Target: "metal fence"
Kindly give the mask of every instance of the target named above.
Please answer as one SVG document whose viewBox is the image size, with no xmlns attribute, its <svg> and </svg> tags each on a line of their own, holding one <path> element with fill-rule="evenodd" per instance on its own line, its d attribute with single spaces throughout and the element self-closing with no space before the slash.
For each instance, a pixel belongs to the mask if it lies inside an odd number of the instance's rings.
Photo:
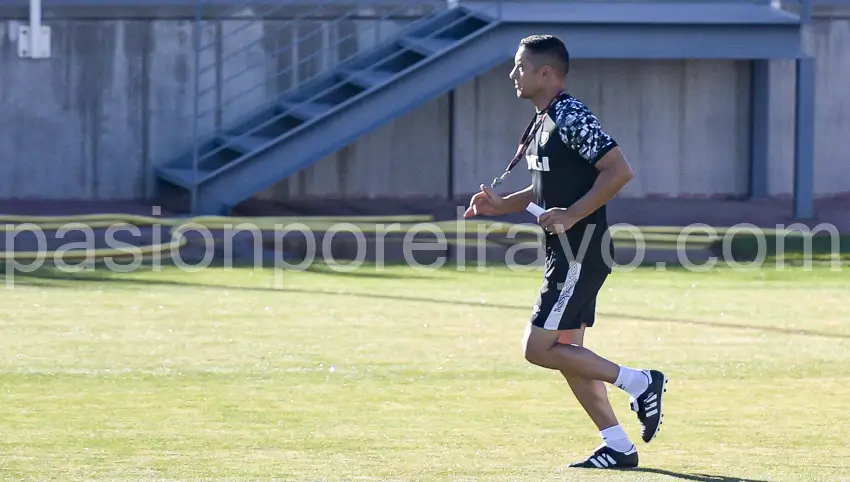
<svg viewBox="0 0 850 482">
<path fill-rule="evenodd" d="M 223 134 L 222 129 L 251 118 L 255 113 L 287 92 L 296 90 L 323 76 L 325 72 L 361 53 L 356 39 L 389 22 L 410 26 L 428 19 L 452 6 L 453 2 L 425 0 L 322 1 L 316 4 L 300 1 L 249 0 L 242 4 L 229 7 L 213 15 L 204 15 L 204 9 L 209 6 L 208 0 L 198 0 L 194 28 L 194 111 L 193 134 L 194 144 L 193 167 L 197 172 L 198 164 L 228 148 L 229 143 L 220 143 L 218 147 L 200 153 L 200 146 L 210 135 Z M 322 84 L 320 90 L 297 102 L 286 104 L 268 124 L 308 107 L 311 102 L 346 83 L 341 81 Z M 285 31 L 289 33 L 287 41 L 270 46 L 265 45 L 263 55 L 253 61 L 245 53 Z M 269 68 L 266 59 L 280 54 L 286 55 L 289 61 L 284 66 Z M 258 124 L 229 140 L 239 142 L 264 128 L 265 124 Z M 355 29 L 338 28 L 361 19 L 363 23 Z M 216 125 L 212 133 L 200 131 L 200 125 Z M 259 36 L 244 35 L 251 30 L 260 30 Z M 220 23 L 234 25 L 224 33 Z M 257 104 L 255 109 L 244 109 L 244 104 Z M 229 110 L 243 115 L 221 114 Z M 327 33 L 331 30 L 338 32 L 331 38 Z M 318 50 L 308 45 L 322 44 Z M 313 24 L 315 28 L 307 29 L 302 27 Z M 240 43 L 239 36 L 249 39 Z M 219 75 L 208 75 L 216 70 Z M 221 122 L 225 116 L 229 122 Z"/>
</svg>

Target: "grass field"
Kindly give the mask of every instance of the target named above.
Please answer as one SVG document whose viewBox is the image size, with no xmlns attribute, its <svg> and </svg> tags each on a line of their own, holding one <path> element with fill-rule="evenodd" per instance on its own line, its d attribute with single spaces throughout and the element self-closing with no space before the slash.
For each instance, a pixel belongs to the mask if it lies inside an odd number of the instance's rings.
<svg viewBox="0 0 850 482">
<path fill-rule="evenodd" d="M 663 431 L 650 445 L 638 443 L 643 469 L 621 473 L 567 470 L 567 463 L 586 456 L 601 440 L 558 373 L 529 365 L 520 354 L 521 335 L 540 282 L 540 271 L 512 272 L 505 269 L 423 272 L 400 267 L 338 274 L 327 269 L 285 274 L 283 289 L 276 289 L 271 271 L 209 269 L 195 274 L 173 270 L 119 274 L 97 271 L 62 277 L 48 271 L 18 276 L 15 290 L 5 292 L 0 309 L 0 473 L 3 479 L 72 480 L 478 480 L 635 480 L 850 480 L 850 266 L 838 273 L 827 269 L 735 272 L 721 268 L 705 273 L 641 270 L 613 274 L 599 301 L 598 326 L 587 335 L 587 346 L 621 363 L 664 369 L 670 380 Z M 624 393 L 616 389 L 610 392 L 621 421 L 634 440 L 639 440 L 638 426 Z"/>
</svg>

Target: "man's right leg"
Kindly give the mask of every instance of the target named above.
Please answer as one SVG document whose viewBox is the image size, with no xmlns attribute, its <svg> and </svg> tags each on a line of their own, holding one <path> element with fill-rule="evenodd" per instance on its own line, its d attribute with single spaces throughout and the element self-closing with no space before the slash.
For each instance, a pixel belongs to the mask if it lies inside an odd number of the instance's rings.
<svg viewBox="0 0 850 482">
<path fill-rule="evenodd" d="M 632 408 L 637 414 L 641 427 L 641 437 L 644 442 L 650 442 L 657 433 L 663 416 L 661 412 L 662 397 L 667 381 L 663 373 L 653 370 L 638 369 L 620 365 L 599 356 L 581 345 L 560 343 L 561 333 L 581 330 L 585 326 L 593 326 L 595 315 L 595 298 L 608 273 L 583 270 L 580 263 L 572 263 L 555 255 L 547 255 L 547 260 L 544 281 L 523 341 L 524 356 L 529 362 L 544 368 L 556 370 L 571 377 L 606 382 L 616 386 L 629 394 Z M 595 386 L 584 391 L 590 393 L 603 393 Z"/>
<path fill-rule="evenodd" d="M 575 376 L 565 371 L 561 371 L 576 398 L 598 429 L 604 444 L 619 452 L 630 452 L 636 448 L 620 425 L 612 408 L 604 382 Z M 582 329 L 563 331 L 558 339 L 558 343 L 583 346 L 583 342 L 586 326 L 582 326 Z"/>
</svg>

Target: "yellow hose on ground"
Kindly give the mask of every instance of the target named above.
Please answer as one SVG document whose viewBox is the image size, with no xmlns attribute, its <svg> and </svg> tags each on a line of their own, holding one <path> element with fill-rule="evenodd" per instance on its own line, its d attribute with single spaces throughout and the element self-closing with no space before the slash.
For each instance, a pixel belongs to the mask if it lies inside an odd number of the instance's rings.
<svg viewBox="0 0 850 482">
<path fill-rule="evenodd" d="M 415 228 L 435 229 L 445 234 L 465 233 L 471 236 L 480 233 L 538 236 L 542 231 L 533 221 L 525 224 L 476 219 L 433 222 L 432 215 L 351 216 L 332 216 L 235 217 L 217 216 L 179 217 L 163 217 L 113 213 L 99 214 L 59 216 L 40 216 L 0 215 L 0 232 L 11 233 L 39 230 L 43 231 L 70 230 L 85 228 L 94 229 L 161 226 L 171 229 L 171 240 L 157 244 L 120 249 L 110 248 L 65 250 L 62 255 L 63 259 L 77 259 L 91 256 L 97 259 L 135 255 L 152 256 L 183 247 L 187 244 L 184 232 L 192 229 L 221 230 L 231 229 L 236 230 L 253 229 L 261 231 L 274 231 L 287 228 L 307 229 L 313 232 L 326 232 L 334 227 L 341 230 L 356 229 L 364 234 L 387 233 L 409 230 Z M 666 226 L 642 226 L 637 228 L 646 243 L 677 243 L 684 227 Z M 21 259 L 37 259 L 53 255 L 42 251 L 0 252 L 0 260 Z M 715 241 L 704 229 L 696 228 L 687 237 L 689 243 L 708 245 Z M 635 237 L 634 229 L 613 226 L 612 237 L 627 242 Z M 736 231 L 746 233 L 751 231 L 737 227 L 710 227 L 712 234 L 720 237 Z M 802 233 L 785 230 L 761 229 L 763 235 L 772 236 L 787 234 L 798 235 Z"/>
<path fill-rule="evenodd" d="M 272 231 L 290 226 L 295 226 L 313 231 L 326 231 L 333 226 L 344 223 L 365 233 L 378 232 L 381 225 L 394 224 L 411 225 L 432 221 L 433 217 L 429 215 L 421 216 L 402 215 L 398 216 L 345 216 L 337 217 L 321 216 L 299 217 L 225 217 L 221 216 L 179 217 L 162 217 L 112 213 L 83 215 L 49 216 L 0 215 L 0 232 L 10 233 L 65 230 L 98 229 L 136 227 L 160 227 L 171 228 L 171 241 L 130 248 L 69 249 L 62 252 L 62 259 L 76 259 L 92 257 L 98 259 L 137 255 L 152 256 L 183 247 L 188 243 L 183 232 L 193 229 L 219 230 L 232 229 L 255 229 L 261 231 Z M 0 260 L 36 260 L 54 256 L 55 252 L 35 251 L 5 251 L 0 254 Z"/>
</svg>

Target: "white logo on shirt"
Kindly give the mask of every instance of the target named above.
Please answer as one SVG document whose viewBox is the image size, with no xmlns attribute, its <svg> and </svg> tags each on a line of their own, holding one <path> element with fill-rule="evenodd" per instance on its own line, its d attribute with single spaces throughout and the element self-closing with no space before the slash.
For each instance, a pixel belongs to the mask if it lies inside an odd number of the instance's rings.
<svg viewBox="0 0 850 482">
<path fill-rule="evenodd" d="M 535 154 L 527 154 L 526 157 L 528 168 L 529 170 L 533 170 L 542 171 L 546 172 L 550 170 L 549 159 L 547 155 L 542 157 Z"/>
</svg>

